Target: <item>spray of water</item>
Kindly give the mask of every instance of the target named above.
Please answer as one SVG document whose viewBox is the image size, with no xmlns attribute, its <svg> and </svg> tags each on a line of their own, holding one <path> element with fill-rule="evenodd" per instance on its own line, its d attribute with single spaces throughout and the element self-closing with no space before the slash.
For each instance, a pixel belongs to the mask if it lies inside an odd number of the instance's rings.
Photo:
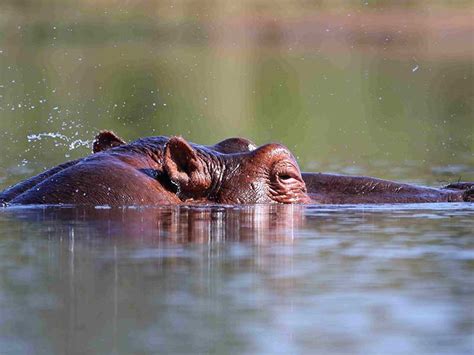
<svg viewBox="0 0 474 355">
<path fill-rule="evenodd" d="M 43 133 L 33 134 L 27 135 L 28 142 L 38 141 L 43 139 L 44 138 L 49 138 L 58 139 L 63 141 L 67 143 L 69 150 L 73 150 L 78 148 L 79 147 L 84 146 L 91 147 L 92 143 L 92 140 L 85 140 L 77 139 L 73 140 L 65 135 L 56 132 L 47 132 Z"/>
</svg>

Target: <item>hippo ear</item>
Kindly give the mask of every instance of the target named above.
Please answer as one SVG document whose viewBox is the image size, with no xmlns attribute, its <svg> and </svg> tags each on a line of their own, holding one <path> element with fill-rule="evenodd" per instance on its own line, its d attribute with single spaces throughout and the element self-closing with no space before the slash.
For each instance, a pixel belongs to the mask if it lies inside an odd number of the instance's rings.
<svg viewBox="0 0 474 355">
<path fill-rule="evenodd" d="M 183 195 L 184 198 L 197 198 L 203 196 L 211 184 L 211 178 L 205 169 L 203 162 L 198 156 L 196 151 L 187 141 L 180 137 L 171 137 L 165 146 L 164 155 L 164 169 L 170 179 L 178 188 L 178 193 Z"/>
<path fill-rule="evenodd" d="M 124 141 L 112 132 L 111 131 L 103 130 L 105 131 L 100 131 L 100 132 L 95 138 L 93 142 L 93 153 L 96 153 L 110 149 L 117 146 L 124 145 L 127 143 Z"/>
</svg>

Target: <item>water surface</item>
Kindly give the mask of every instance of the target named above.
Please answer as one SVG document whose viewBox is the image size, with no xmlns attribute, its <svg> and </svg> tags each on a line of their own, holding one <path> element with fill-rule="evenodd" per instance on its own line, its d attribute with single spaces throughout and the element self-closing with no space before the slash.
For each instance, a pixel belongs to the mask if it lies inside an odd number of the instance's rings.
<svg viewBox="0 0 474 355">
<path fill-rule="evenodd" d="M 197 353 L 290 353 L 431 354 L 435 353 L 466 354 L 473 351 L 474 263 L 474 205 L 465 203 L 450 204 L 335 206 L 219 206 L 108 209 L 102 208 L 40 207 L 2 209 L 0 214 L 0 347 L 3 353 Z"/>
</svg>

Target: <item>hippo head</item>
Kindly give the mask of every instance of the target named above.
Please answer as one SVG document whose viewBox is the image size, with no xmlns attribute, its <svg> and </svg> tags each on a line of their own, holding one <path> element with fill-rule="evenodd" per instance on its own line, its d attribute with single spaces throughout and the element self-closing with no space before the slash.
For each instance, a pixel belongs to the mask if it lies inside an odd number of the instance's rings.
<svg viewBox="0 0 474 355">
<path fill-rule="evenodd" d="M 183 200 L 202 200 L 233 204 L 238 203 L 303 203 L 308 202 L 306 187 L 297 164 L 294 158 L 287 148 L 279 144 L 269 144 L 256 148 L 247 146 L 247 148 L 231 154 L 224 154 L 209 148 L 194 146 L 179 137 L 171 137 L 165 145 L 163 159 L 163 167 L 170 180 L 177 188 L 177 194 Z"/>
</svg>

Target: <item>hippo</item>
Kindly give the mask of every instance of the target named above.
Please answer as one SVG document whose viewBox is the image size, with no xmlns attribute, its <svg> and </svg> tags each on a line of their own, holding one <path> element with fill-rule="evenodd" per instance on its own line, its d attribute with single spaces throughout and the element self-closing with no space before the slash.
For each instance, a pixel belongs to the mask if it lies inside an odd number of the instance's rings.
<svg viewBox="0 0 474 355">
<path fill-rule="evenodd" d="M 428 187 L 386 180 L 372 177 L 308 172 L 302 172 L 302 178 L 305 183 L 310 203 L 317 204 L 369 204 L 392 203 L 418 203 L 441 202 L 474 202 L 474 182 L 455 182 L 440 188 Z M 256 145 L 248 139 L 239 137 L 226 140 L 207 148 L 217 150 L 224 153 L 249 152 L 256 149 Z M 109 149 L 115 146 L 127 144 L 110 131 L 104 131 L 95 137 L 93 152 Z"/>
<path fill-rule="evenodd" d="M 112 132 L 103 130 L 96 137 L 93 144 L 93 155 L 64 163 L 13 186 L 0 193 L 0 202 L 12 204 L 66 204 L 147 205 L 191 203 L 304 203 L 327 204 L 394 203 L 450 202 L 474 201 L 474 183 L 462 182 L 451 184 L 441 188 L 425 187 L 362 176 L 352 176 L 332 174 L 301 172 L 294 158 L 287 148 L 278 144 L 269 144 L 259 147 L 246 138 L 229 138 L 210 147 L 187 142 L 183 138 L 162 136 L 142 138 L 128 144 Z"/>
<path fill-rule="evenodd" d="M 267 144 L 260 147 L 255 146 L 247 140 L 239 138 L 231 138 L 218 143 L 212 147 L 190 143 L 181 137 L 167 137 L 163 136 L 142 138 L 128 144 L 111 132 L 105 131 L 96 136 L 92 155 L 62 164 L 8 188 L 0 194 L 0 201 L 12 205 L 49 204 L 106 205 L 114 206 L 133 205 L 156 205 L 190 203 L 220 203 L 229 204 L 278 203 L 308 203 L 309 199 L 301 173 L 294 157 L 287 148 L 279 144 Z"/>
</svg>

